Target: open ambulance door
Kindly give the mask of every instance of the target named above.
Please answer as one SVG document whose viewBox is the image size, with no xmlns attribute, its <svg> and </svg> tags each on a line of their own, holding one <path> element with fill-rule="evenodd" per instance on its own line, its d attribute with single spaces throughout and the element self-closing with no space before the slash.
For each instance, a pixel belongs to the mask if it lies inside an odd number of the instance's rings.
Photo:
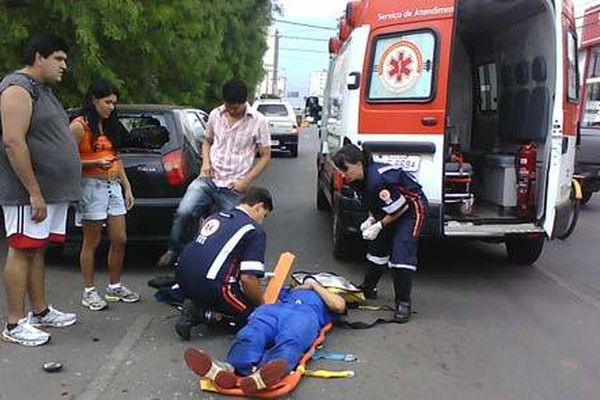
<svg viewBox="0 0 600 400">
<path fill-rule="evenodd" d="M 571 181 L 574 170 L 574 163 L 576 148 L 576 137 L 578 117 L 577 108 L 579 94 L 577 56 L 577 39 L 574 22 L 572 0 L 567 0 L 555 1 L 557 57 L 556 92 L 551 124 L 551 142 L 549 148 L 550 154 L 547 169 L 547 181 L 545 193 L 545 210 L 543 218 L 543 228 L 549 238 L 555 238 L 566 230 L 569 224 Z"/>
</svg>

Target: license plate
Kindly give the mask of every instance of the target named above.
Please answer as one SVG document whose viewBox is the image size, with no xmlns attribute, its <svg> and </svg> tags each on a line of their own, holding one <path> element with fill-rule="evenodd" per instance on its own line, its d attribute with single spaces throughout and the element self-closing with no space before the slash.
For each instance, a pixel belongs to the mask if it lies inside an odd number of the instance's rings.
<svg viewBox="0 0 600 400">
<path fill-rule="evenodd" d="M 270 146 L 278 146 L 280 144 L 278 140 L 271 140 L 270 144 L 272 145 Z"/>
<path fill-rule="evenodd" d="M 389 154 L 373 154 L 374 161 L 389 164 L 396 167 L 401 167 L 404 171 L 411 172 L 418 172 L 420 165 L 420 156 L 413 155 Z"/>
</svg>

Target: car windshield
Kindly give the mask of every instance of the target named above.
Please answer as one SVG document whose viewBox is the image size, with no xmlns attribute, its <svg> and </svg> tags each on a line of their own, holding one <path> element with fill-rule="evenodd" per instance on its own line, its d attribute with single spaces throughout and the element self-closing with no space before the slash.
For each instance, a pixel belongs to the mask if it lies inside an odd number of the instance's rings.
<svg viewBox="0 0 600 400">
<path fill-rule="evenodd" d="M 267 117 L 271 116 L 274 117 L 285 117 L 289 116 L 286 106 L 283 104 L 261 104 L 257 106 L 257 110 Z"/>
</svg>

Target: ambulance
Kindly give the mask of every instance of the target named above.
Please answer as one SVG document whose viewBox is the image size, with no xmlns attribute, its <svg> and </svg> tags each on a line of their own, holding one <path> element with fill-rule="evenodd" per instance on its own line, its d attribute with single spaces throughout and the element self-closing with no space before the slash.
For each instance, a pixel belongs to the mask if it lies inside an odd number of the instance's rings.
<svg viewBox="0 0 600 400">
<path fill-rule="evenodd" d="M 332 211 L 334 256 L 345 258 L 359 236 L 358 227 L 366 214 L 355 193 L 331 163 L 331 154 L 348 142 L 370 150 L 375 160 L 398 166 L 414 175 L 423 187 L 430 204 L 424 236 L 475 239 L 505 244 L 510 261 L 527 265 L 536 261 L 542 252 L 545 241 L 556 237 L 567 229 L 571 211 L 570 198 L 578 125 L 578 85 L 577 40 L 572 0 L 363 0 L 349 2 L 340 20 L 337 35 L 328 41 L 331 58 L 324 98 L 320 148 L 317 158 L 317 209 Z"/>
</svg>

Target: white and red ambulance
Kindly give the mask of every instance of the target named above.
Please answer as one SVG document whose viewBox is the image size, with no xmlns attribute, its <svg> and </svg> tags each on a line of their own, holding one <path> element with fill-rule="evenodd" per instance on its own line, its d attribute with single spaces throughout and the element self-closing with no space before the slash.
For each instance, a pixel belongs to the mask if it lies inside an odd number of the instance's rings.
<svg viewBox="0 0 600 400">
<path fill-rule="evenodd" d="M 540 256 L 545 239 L 555 237 L 565 230 L 570 214 L 569 199 L 574 163 L 578 117 L 577 41 L 572 0 L 363 0 L 349 2 L 340 21 L 338 35 L 330 40 L 331 61 L 324 100 L 320 150 L 318 156 L 317 208 L 333 210 L 334 256 L 345 256 L 365 214 L 356 196 L 331 163 L 330 156 L 345 143 L 353 143 L 372 152 L 375 159 L 401 166 L 416 177 L 422 185 L 430 203 L 425 235 L 480 239 L 504 243 L 511 261 L 523 264 L 533 263 Z"/>
</svg>

